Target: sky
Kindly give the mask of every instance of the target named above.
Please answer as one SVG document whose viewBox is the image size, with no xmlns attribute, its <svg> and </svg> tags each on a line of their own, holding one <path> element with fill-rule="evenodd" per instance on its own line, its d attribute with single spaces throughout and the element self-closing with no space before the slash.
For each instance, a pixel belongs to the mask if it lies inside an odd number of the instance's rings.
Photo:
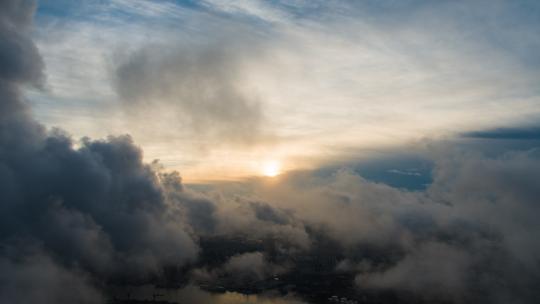
<svg viewBox="0 0 540 304">
<path fill-rule="evenodd" d="M 540 129 L 539 104 L 540 4 L 536 1 L 391 1 L 245 1 L 47 0 L 4 0 L 0 2 L 0 299 L 13 304 L 56 303 L 104 304 L 130 298 L 201 303 L 321 303 L 334 296 L 364 303 L 536 303 L 540 297 Z"/>
<path fill-rule="evenodd" d="M 47 82 L 44 89 L 27 91 L 33 113 L 44 125 L 65 129 L 74 137 L 104 138 L 109 135 L 130 134 L 144 150 L 145 161 L 157 159 L 167 168 L 181 171 L 186 181 L 236 180 L 259 175 L 270 162 L 278 162 L 281 171 L 308 169 L 377 156 L 407 146 L 409 150 L 427 140 L 458 137 L 463 133 L 502 128 L 536 127 L 540 113 L 538 81 L 540 62 L 537 55 L 540 49 L 538 6 L 534 1 L 132 1 L 78 1 L 41 1 L 36 13 L 32 36 L 43 58 Z"/>
</svg>

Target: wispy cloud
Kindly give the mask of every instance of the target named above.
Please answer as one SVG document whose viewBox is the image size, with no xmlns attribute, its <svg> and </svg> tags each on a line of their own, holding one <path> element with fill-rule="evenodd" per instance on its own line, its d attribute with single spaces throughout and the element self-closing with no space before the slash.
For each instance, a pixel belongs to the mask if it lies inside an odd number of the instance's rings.
<svg viewBox="0 0 540 304">
<path fill-rule="evenodd" d="M 168 150 L 184 151 L 185 159 L 176 159 L 167 154 L 147 154 L 149 158 L 168 159 L 170 163 L 186 162 L 194 152 L 181 146 L 197 146 L 208 160 L 223 154 L 233 155 L 235 166 L 245 174 L 261 149 L 286 160 L 303 155 L 305 159 L 324 159 L 344 147 L 382 147 L 427 137 L 449 136 L 473 130 L 494 128 L 501 124 L 513 125 L 538 119 L 539 90 L 536 84 L 539 77 L 539 64 L 535 55 L 540 47 L 540 41 L 534 31 L 538 22 L 529 12 L 536 4 L 525 2 L 521 5 L 500 1 L 424 3 L 420 1 L 396 2 L 359 2 L 337 1 L 326 2 L 206 1 L 188 4 L 165 1 L 117 1 L 86 5 L 82 16 L 71 18 L 42 14 L 36 36 L 38 45 L 44 56 L 51 95 L 66 101 L 52 105 L 45 102 L 46 96 L 31 95 L 39 116 L 49 125 L 62 125 L 77 135 L 88 134 L 101 137 L 111 133 L 129 132 L 145 146 L 154 151 L 167 149 L 153 134 L 164 133 L 164 128 L 137 130 L 122 113 L 117 93 L 113 85 L 118 62 L 141 50 L 162 49 L 152 54 L 156 62 L 166 62 L 165 53 L 179 53 L 168 57 L 179 57 L 201 50 L 201 44 L 222 50 L 235 49 L 234 61 L 227 58 L 237 96 L 248 96 L 258 104 L 265 121 L 260 127 L 272 131 L 274 138 L 272 145 L 266 138 L 253 141 L 254 152 L 248 157 L 245 149 L 215 147 L 187 129 L 160 140 L 171 143 Z M 66 107 L 67 100 L 78 103 L 91 114 L 106 109 L 116 113 L 109 126 L 95 129 L 53 115 Z M 207 111 L 188 114 L 189 121 L 204 121 Z M 186 103 L 189 94 L 182 94 L 181 103 L 161 98 L 171 106 Z M 185 73 L 180 66 L 170 65 L 170 75 Z M 193 174 L 205 169 L 193 167 Z M 171 114 L 165 109 L 164 116 Z"/>
</svg>

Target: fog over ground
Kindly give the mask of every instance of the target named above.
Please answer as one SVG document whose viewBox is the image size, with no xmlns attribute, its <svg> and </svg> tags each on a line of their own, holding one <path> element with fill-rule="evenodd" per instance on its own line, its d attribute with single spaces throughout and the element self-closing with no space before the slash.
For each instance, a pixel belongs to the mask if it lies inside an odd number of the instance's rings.
<svg viewBox="0 0 540 304">
<path fill-rule="evenodd" d="M 365 178 L 350 166 L 343 165 L 323 171 L 303 170 L 287 172 L 274 179 L 257 177 L 235 182 L 216 183 L 204 187 L 183 184 L 180 173 L 163 168 L 158 162 L 144 163 L 142 149 L 127 135 L 111 136 L 105 139 L 74 139 L 64 130 L 46 127 L 33 118 L 23 92 L 28 86 L 41 91 L 46 85 L 43 61 L 30 36 L 35 3 L 24 0 L 3 0 L 0 6 L 0 298 L 7 303 L 106 303 L 112 285 L 158 284 L 166 279 L 170 268 L 179 271 L 173 276 L 191 303 L 237 303 L 243 300 L 218 299 L 199 290 L 196 286 L 228 281 L 235 286 L 293 273 L 300 269 L 299 261 L 306 256 L 325 256 L 333 258 L 332 272 L 350 274 L 357 292 L 390 292 L 408 301 L 458 303 L 535 303 L 540 297 L 540 220 L 540 154 L 537 137 L 526 135 L 527 145 L 517 147 L 510 143 L 521 131 L 505 132 L 511 139 L 500 138 L 496 130 L 471 133 L 457 139 L 423 141 L 417 148 L 419 154 L 431 163 L 431 182 L 421 190 L 399 188 Z M 249 141 L 258 131 L 257 124 L 264 119 L 257 105 L 241 98 L 218 73 L 209 78 L 203 66 L 222 54 L 200 52 L 188 62 L 170 55 L 159 65 L 166 70 L 172 66 L 198 67 L 199 74 L 174 75 L 174 81 L 187 81 L 186 87 L 169 87 L 179 96 L 192 94 L 189 84 L 204 79 L 231 103 L 210 113 L 199 103 L 178 105 L 183 113 L 208 115 L 189 127 L 209 130 L 207 135 L 218 138 L 235 135 L 234 140 Z M 262 242 L 269 245 L 223 254 L 224 260 L 207 261 L 204 245 L 205 240 L 220 238 Z M 151 77 L 127 72 L 148 60 L 144 49 L 125 63 L 120 71 L 119 89 L 137 85 L 139 80 L 121 74 Z M 136 104 L 138 95 L 135 89 L 125 97 Z M 292 298 L 280 300 L 286 303 L 302 301 Z M 490 153 L 475 146 L 493 147 Z M 143 94 L 155 94 L 151 89 Z"/>
</svg>

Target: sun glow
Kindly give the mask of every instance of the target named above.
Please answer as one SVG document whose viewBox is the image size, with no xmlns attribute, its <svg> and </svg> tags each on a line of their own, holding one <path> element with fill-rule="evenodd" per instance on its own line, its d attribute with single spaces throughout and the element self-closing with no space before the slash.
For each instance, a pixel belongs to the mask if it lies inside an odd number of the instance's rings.
<svg viewBox="0 0 540 304">
<path fill-rule="evenodd" d="M 270 160 L 272 161 L 267 161 L 262 164 L 261 170 L 263 175 L 269 177 L 274 177 L 280 174 L 281 166 L 280 162 L 275 160 Z"/>
</svg>

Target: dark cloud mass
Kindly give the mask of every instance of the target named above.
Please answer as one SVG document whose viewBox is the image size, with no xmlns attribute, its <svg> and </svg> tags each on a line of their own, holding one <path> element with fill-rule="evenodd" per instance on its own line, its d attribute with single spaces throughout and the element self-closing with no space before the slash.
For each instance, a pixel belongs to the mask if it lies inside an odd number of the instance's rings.
<svg viewBox="0 0 540 304">
<path fill-rule="evenodd" d="M 528 128 L 502 128 L 491 130 L 470 132 L 465 134 L 466 137 L 474 138 L 495 139 L 525 140 L 540 140 L 540 127 L 530 127 Z"/>
<path fill-rule="evenodd" d="M 0 194 L 0 235 L 2 263 L 2 294 L 13 303 L 30 303 L 38 298 L 40 302 L 96 302 L 99 296 L 86 297 L 86 293 L 95 291 L 78 272 L 99 278 L 114 277 L 142 278 L 159 271 L 164 264 L 181 264 L 196 257 L 197 246 L 167 205 L 157 174 L 149 166 L 142 163 L 142 153 L 132 142 L 129 136 L 112 137 L 105 141 L 82 140 L 79 147 L 75 149 L 73 141 L 59 130 L 47 131 L 30 117 L 20 92 L 22 85 L 40 85 L 42 77 L 42 61 L 27 34 L 35 4 L 31 1 L 2 1 L 0 26 L 0 60 L 2 64 L 0 74 L 0 183 L 2 187 Z M 73 287 L 65 299 L 64 287 L 66 283 Z M 26 286 L 36 286 L 35 290 L 22 293 Z"/>
<path fill-rule="evenodd" d="M 177 172 L 161 172 L 156 164 L 143 164 L 142 152 L 127 135 L 98 140 L 84 139 L 76 142 L 61 130 L 47 130 L 29 115 L 21 91 L 24 86 L 40 86 L 43 81 L 43 64 L 28 32 L 35 4 L 29 0 L 0 1 L 0 298 L 7 303 L 106 303 L 112 285 L 133 285 L 145 283 L 179 286 L 189 282 L 211 291 L 265 292 L 269 290 L 293 293 L 317 302 L 337 293 L 369 303 L 536 303 L 540 297 L 540 223 L 537 218 L 540 213 L 540 156 L 537 149 L 509 152 L 490 157 L 472 149 L 459 149 L 439 142 L 426 149 L 433 167 L 429 185 L 417 191 L 401 189 L 364 179 L 353 170 L 342 169 L 321 176 L 308 171 L 284 174 L 271 184 L 258 179 L 212 187 L 205 191 L 195 191 L 183 185 Z M 221 54 L 180 56 L 174 52 L 158 60 L 157 68 L 145 68 L 153 56 L 143 50 L 127 60 L 119 70 L 119 89 L 122 96 L 136 103 L 145 103 L 147 98 L 177 96 L 182 113 L 206 113 L 201 121 L 193 122 L 195 129 L 216 123 L 232 134 L 242 129 L 255 128 L 260 113 L 256 105 L 249 103 L 233 88 L 222 60 L 213 60 Z M 212 303 L 215 299 L 190 285 L 183 292 L 196 295 L 196 303 Z"/>
</svg>

